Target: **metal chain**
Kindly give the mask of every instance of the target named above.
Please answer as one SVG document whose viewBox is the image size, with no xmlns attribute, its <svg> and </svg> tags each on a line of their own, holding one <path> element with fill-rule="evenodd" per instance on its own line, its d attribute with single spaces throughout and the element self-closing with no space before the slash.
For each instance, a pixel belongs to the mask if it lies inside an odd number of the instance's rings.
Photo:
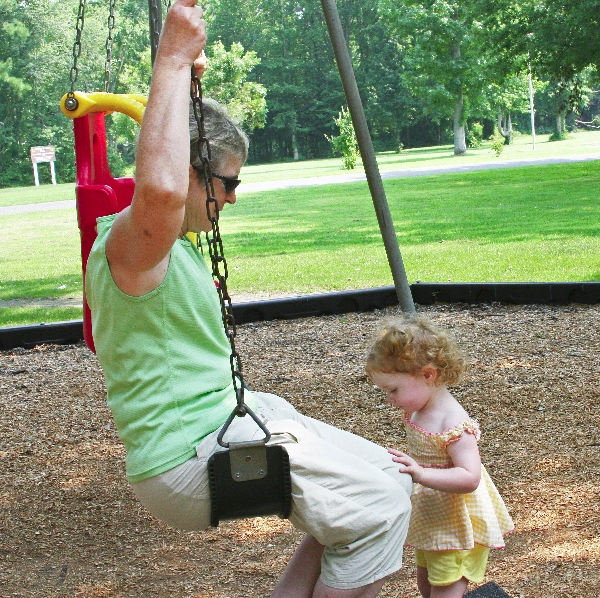
<svg viewBox="0 0 600 598">
<path fill-rule="evenodd" d="M 154 64 L 159 41 L 160 34 L 162 27 L 162 13 L 160 0 L 148 0 L 149 8 L 150 39 L 151 57 L 152 64 Z"/>
<path fill-rule="evenodd" d="M 104 91 L 108 93 L 109 89 L 112 58 L 113 34 L 115 23 L 115 6 L 116 0 L 110 0 L 110 5 L 108 21 L 107 23 L 108 27 L 108 35 L 105 46 L 106 50 L 106 55 L 104 79 Z"/>
<path fill-rule="evenodd" d="M 76 24 L 76 38 L 73 47 L 72 56 L 73 54 L 73 65 L 71 68 L 69 76 L 71 84 L 71 88 L 67 95 L 65 102 L 66 109 L 71 111 L 76 110 L 78 106 L 78 102 L 74 95 L 75 86 L 78 76 L 78 68 L 77 64 L 81 51 L 81 40 L 84 24 L 84 17 L 86 0 L 80 0 L 78 14 Z"/>
<path fill-rule="evenodd" d="M 227 288 L 228 270 L 218 223 L 219 217 L 219 212 L 214 192 L 210 163 L 211 159 L 210 144 L 205 134 L 201 84 L 192 65 L 191 88 L 190 94 L 199 135 L 197 143 L 198 156 L 201 158 L 207 199 L 207 213 L 211 226 L 211 231 L 206 233 L 206 239 L 212 267 L 212 272 L 220 299 L 223 325 L 231 347 L 230 361 L 233 384 L 237 400 L 237 415 L 242 416 L 249 412 L 244 402 L 244 382 L 240 357 L 235 347 L 236 327 L 231 301 Z"/>
<path fill-rule="evenodd" d="M 150 37 L 151 59 L 153 65 L 156 56 L 160 35 L 162 28 L 162 4 L 161 0 L 148 0 L 149 8 Z M 171 7 L 171 0 L 167 0 L 164 2 L 165 8 L 165 13 L 168 13 Z"/>
</svg>

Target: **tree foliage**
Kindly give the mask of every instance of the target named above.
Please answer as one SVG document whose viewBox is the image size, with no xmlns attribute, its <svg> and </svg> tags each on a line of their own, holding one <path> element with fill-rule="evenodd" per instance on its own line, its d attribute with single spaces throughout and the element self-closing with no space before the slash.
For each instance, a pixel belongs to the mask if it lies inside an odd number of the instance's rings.
<svg viewBox="0 0 600 598">
<path fill-rule="evenodd" d="M 464 148 L 464 128 L 476 121 L 483 123 L 488 137 L 500 114 L 502 123 L 528 112 L 527 76 L 530 64 L 535 79 L 537 119 L 545 128 L 574 125 L 573 111 L 584 110 L 591 121 L 599 104 L 588 101 L 597 85 L 600 60 L 600 0 L 584 0 L 570 4 L 563 0 L 382 0 L 372 3 L 356 0 L 336 1 L 375 149 L 386 150 L 447 142 L 454 136 Z M 225 102 L 251 135 L 250 160 L 256 162 L 330 156 L 331 147 L 326 138 L 337 135 L 336 116 L 346 102 L 319 0 L 206 0 L 203 4 L 208 25 L 210 69 L 205 76 L 204 93 Z M 70 89 L 78 0 L 0 0 L 0 186 L 33 184 L 30 146 L 54 145 L 57 155 L 57 177 L 62 182 L 75 179 L 72 124 L 58 109 L 59 98 Z M 151 74 L 147 4 L 136 0 L 119 0 L 116 5 L 108 91 L 147 93 Z M 75 89 L 86 91 L 103 90 L 106 78 L 106 47 L 109 0 L 87 0 L 80 57 L 77 63 Z M 128 118 L 115 114 L 107 120 L 110 163 L 116 175 L 130 167 L 134 158 L 137 127 Z M 49 183 L 49 172 L 41 168 L 42 182 Z"/>
<path fill-rule="evenodd" d="M 331 144 L 333 150 L 342 156 L 343 168 L 349 170 L 353 170 L 356 166 L 357 161 L 359 156 L 359 152 L 357 140 L 350 113 L 342 106 L 337 118 L 333 118 L 339 130 L 339 135 L 335 136 L 325 136 Z"/>
<path fill-rule="evenodd" d="M 558 80 L 570 80 L 591 64 L 600 72 L 600 0 L 579 0 L 575 3 L 564 0 L 524 0 L 517 2 L 513 0 L 470 0 L 473 4 L 488 31 L 491 44 L 500 51 L 526 56 L 533 62 L 542 74 Z"/>
<path fill-rule="evenodd" d="M 264 128 L 267 110 L 265 97 L 267 89 L 259 83 L 248 80 L 250 73 L 254 67 L 261 63 L 255 51 L 245 52 L 243 46 L 238 42 L 232 43 L 230 51 L 226 50 L 222 42 L 219 40 L 207 49 L 208 68 L 202 82 L 204 93 L 226 105 L 231 116 L 243 127 L 248 131 L 258 128 Z"/>
</svg>

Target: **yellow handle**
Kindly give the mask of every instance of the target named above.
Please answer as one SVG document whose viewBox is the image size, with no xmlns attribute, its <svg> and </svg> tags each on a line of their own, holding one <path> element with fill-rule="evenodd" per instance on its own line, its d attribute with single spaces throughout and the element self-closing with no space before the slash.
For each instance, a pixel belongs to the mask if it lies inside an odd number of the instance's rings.
<svg viewBox="0 0 600 598">
<path fill-rule="evenodd" d="M 138 94 L 114 94 L 103 92 L 85 93 L 75 91 L 74 96 L 78 103 L 77 109 L 70 111 L 65 106 L 65 102 L 69 94 L 66 94 L 62 97 L 60 103 L 60 109 L 65 115 L 71 118 L 77 118 L 92 113 L 117 111 L 126 114 L 141 124 L 147 101 L 145 96 Z"/>
</svg>

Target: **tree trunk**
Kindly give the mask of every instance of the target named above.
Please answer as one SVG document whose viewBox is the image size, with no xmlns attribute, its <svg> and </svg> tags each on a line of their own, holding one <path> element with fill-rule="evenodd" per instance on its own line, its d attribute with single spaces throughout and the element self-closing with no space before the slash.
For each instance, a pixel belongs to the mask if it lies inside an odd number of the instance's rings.
<svg viewBox="0 0 600 598">
<path fill-rule="evenodd" d="M 503 137 L 507 140 L 508 144 L 511 144 L 513 140 L 513 134 L 511 114 L 507 112 L 506 118 L 503 117 L 505 116 L 499 109 L 498 114 L 498 119 L 497 123 L 499 132 L 501 133 Z"/>
<path fill-rule="evenodd" d="M 292 135 L 292 140 L 293 158 L 294 162 L 299 160 L 299 154 L 296 136 L 295 132 L 293 132 Z"/>
<path fill-rule="evenodd" d="M 560 138 L 561 138 L 563 134 L 563 115 L 562 111 L 557 112 L 556 121 L 556 133 L 559 139 Z"/>
<path fill-rule="evenodd" d="M 461 92 L 458 100 L 455 106 L 453 123 L 454 145 L 454 155 L 464 155 L 466 152 L 466 142 L 465 125 L 463 121 L 463 112 L 464 100 L 462 92 Z"/>
</svg>

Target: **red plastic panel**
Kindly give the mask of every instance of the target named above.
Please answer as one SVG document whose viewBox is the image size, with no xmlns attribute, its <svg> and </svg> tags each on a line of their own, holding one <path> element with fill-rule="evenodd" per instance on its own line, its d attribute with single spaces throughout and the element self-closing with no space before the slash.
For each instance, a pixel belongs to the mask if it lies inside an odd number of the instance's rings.
<svg viewBox="0 0 600 598">
<path fill-rule="evenodd" d="M 76 200 L 81 242 L 82 265 L 84 284 L 84 314 L 83 319 L 84 339 L 89 348 L 95 352 L 91 326 L 91 313 L 85 295 L 85 275 L 87 262 L 91 248 L 97 236 L 96 221 L 97 217 L 110 215 L 121 211 L 131 203 L 135 185 L 134 178 L 113 178 L 108 163 L 106 142 L 105 113 L 96 113 L 74 119 L 75 150 L 77 175 L 76 182 Z"/>
</svg>

